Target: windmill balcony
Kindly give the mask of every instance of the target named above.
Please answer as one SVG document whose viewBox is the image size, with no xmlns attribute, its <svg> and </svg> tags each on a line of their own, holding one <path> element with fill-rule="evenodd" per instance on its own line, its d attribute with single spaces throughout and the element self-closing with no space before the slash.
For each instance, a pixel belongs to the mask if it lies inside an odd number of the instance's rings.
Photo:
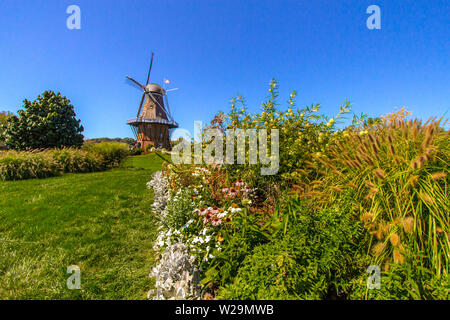
<svg viewBox="0 0 450 320">
<path fill-rule="evenodd" d="M 139 118 L 135 118 L 127 121 L 127 124 L 134 126 L 138 126 L 140 124 L 159 124 L 166 125 L 170 128 L 177 128 L 179 127 L 177 122 L 163 119 L 151 119 Z"/>
</svg>

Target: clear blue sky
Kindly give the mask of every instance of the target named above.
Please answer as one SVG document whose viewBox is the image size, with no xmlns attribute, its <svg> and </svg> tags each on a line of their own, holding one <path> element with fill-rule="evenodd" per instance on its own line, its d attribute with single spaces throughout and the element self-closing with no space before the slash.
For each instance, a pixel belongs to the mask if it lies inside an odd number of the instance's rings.
<svg viewBox="0 0 450 320">
<path fill-rule="evenodd" d="M 86 137 L 132 137 L 132 132 L 125 122 L 136 115 L 140 92 L 125 82 L 126 73 L 145 82 L 151 51 L 156 53 L 151 81 L 161 83 L 166 76 L 180 90 L 168 94 L 174 117 L 184 129 L 193 130 L 193 120 L 209 121 L 218 110 L 228 110 L 230 97 L 241 92 L 247 99 L 251 112 L 256 112 L 267 95 L 268 84 L 273 76 L 279 81 L 282 102 L 294 88 L 299 92 L 299 105 L 321 103 L 325 113 L 331 116 L 344 99 L 352 100 L 355 112 L 363 111 L 375 116 L 392 111 L 394 107 L 408 107 L 416 117 L 442 116 L 450 109 L 450 1 L 419 0 L 411 1 L 350 0 L 345 1 L 301 0 L 290 1 L 240 0 L 211 0 L 207 1 L 171 0 L 158 1 L 130 0 L 25 0 L 0 0 L 0 110 L 18 111 L 24 98 L 33 100 L 45 89 L 59 91 L 71 100 L 84 127 Z M 81 30 L 67 30 L 66 25 L 66 9 L 71 3 L 81 7 Z M 366 26 L 366 7 L 376 3 L 381 9 L 381 30 L 369 30 Z"/>
</svg>

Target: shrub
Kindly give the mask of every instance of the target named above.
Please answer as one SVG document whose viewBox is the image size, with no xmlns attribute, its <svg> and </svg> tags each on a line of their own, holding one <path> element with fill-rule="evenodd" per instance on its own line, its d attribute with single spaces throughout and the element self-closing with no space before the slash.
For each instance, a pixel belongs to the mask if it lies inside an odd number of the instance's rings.
<svg viewBox="0 0 450 320">
<path fill-rule="evenodd" d="M 332 132 L 349 111 L 351 107 L 349 102 L 345 101 L 335 117 L 329 118 L 319 113 L 320 105 L 316 104 L 302 108 L 296 108 L 296 91 L 292 92 L 289 98 L 287 108 L 280 107 L 278 100 L 278 83 L 273 79 L 269 88 L 270 96 L 262 105 L 262 112 L 258 114 L 248 114 L 245 99 L 241 96 L 232 99 L 230 112 L 226 114 L 220 114 L 213 119 L 211 126 L 222 130 L 231 129 L 267 129 L 268 140 L 270 140 L 270 133 L 272 129 L 279 129 L 279 170 L 276 175 L 264 176 L 260 174 L 261 163 L 254 165 L 225 165 L 226 170 L 233 178 L 248 181 L 250 185 L 265 191 L 266 195 L 273 194 L 276 198 L 275 186 L 280 185 L 286 188 L 290 186 L 292 181 L 296 179 L 307 180 L 309 176 L 295 169 L 303 169 L 316 154 L 325 153 L 332 136 Z M 246 163 L 249 161 L 247 152 Z M 315 172 L 310 173 L 313 177 Z"/>
<path fill-rule="evenodd" d="M 422 260 L 428 256 L 424 253 L 410 251 L 404 252 L 405 258 L 405 263 L 401 264 L 392 263 L 380 273 L 380 288 L 376 289 L 368 290 L 366 284 L 367 278 L 367 274 L 363 274 L 352 281 L 352 290 L 349 299 L 395 300 L 449 300 L 449 279 L 448 275 L 438 276 L 433 272 L 423 267 L 417 262 Z"/>
<path fill-rule="evenodd" d="M 279 231 L 270 243 L 256 247 L 252 254 L 246 258 L 238 272 L 237 276 L 231 284 L 225 286 L 219 293 L 219 297 L 225 299 L 309 299 L 344 298 L 349 292 L 349 282 L 359 269 L 357 257 L 362 254 L 364 247 L 361 224 L 352 217 L 350 208 L 328 209 L 313 213 L 299 198 L 288 199 L 284 209 L 274 219 L 274 223 L 279 227 Z M 285 220 L 290 223 L 284 225 Z"/>
<path fill-rule="evenodd" d="M 109 167 L 117 165 L 130 153 L 128 145 L 124 143 L 110 142 L 103 142 L 99 143 L 93 144 L 88 144 L 84 145 L 84 149 L 85 149 L 101 158 L 105 167 Z"/>
<path fill-rule="evenodd" d="M 117 143 L 109 143 L 108 147 L 100 144 L 99 143 L 98 147 L 82 149 L 71 148 L 55 149 L 50 149 L 42 151 L 9 151 L 0 153 L 0 179 L 4 181 L 9 180 L 18 180 L 34 178 L 44 178 L 59 175 L 63 173 L 91 172 L 104 170 L 119 165 L 120 161 L 129 153 L 126 145 Z"/>
<path fill-rule="evenodd" d="M 9 151 L 3 154 L 0 154 L 0 179 L 4 181 L 7 180 L 17 180 L 35 178 L 44 178 L 59 175 L 62 173 L 62 167 L 55 161 L 50 153 L 40 152 L 17 152 Z"/>
<path fill-rule="evenodd" d="M 24 109 L 18 111 L 18 117 L 14 115 L 8 117 L 7 124 L 2 135 L 5 142 L 8 148 L 18 150 L 34 149 L 57 148 L 74 146 L 78 147 L 82 145 L 83 139 L 82 131 L 84 130 L 80 123 L 75 117 L 74 107 L 66 97 L 62 97 L 60 93 L 56 94 L 52 91 L 46 91 L 33 102 L 24 99 Z"/>
<path fill-rule="evenodd" d="M 448 276 L 450 250 L 449 239 L 450 232 L 448 190 L 448 164 L 449 146 L 448 133 L 439 128 L 439 121 L 429 121 L 426 125 L 418 120 L 407 120 L 397 113 L 388 117 L 376 126 L 343 132 L 342 139 L 330 147 L 329 156 L 320 159 L 327 171 L 323 178 L 320 189 L 308 191 L 311 199 L 311 204 L 329 206 L 340 199 L 344 191 L 352 192 L 352 202 L 357 208 L 359 217 L 372 237 L 372 251 L 373 263 L 381 266 L 392 263 L 401 264 L 405 263 L 405 252 L 424 252 L 426 257 L 416 262 L 422 267 L 433 272 L 437 276 Z"/>
</svg>

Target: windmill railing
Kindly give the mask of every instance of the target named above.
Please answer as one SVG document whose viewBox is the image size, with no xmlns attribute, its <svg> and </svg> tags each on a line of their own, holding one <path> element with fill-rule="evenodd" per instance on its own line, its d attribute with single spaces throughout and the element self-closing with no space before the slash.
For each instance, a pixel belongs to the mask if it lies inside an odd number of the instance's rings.
<svg viewBox="0 0 450 320">
<path fill-rule="evenodd" d="M 178 128 L 178 123 L 174 121 L 170 121 L 162 119 L 149 119 L 139 118 L 135 118 L 127 121 L 127 124 L 134 126 L 141 124 L 147 123 L 150 124 L 160 124 L 167 125 L 171 128 Z"/>
</svg>

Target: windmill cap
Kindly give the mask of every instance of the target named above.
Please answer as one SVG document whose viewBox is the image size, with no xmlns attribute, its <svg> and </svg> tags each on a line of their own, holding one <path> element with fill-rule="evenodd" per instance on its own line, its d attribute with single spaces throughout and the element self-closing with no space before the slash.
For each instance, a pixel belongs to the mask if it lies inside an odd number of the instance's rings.
<svg viewBox="0 0 450 320">
<path fill-rule="evenodd" d="M 160 86 L 157 84 L 153 84 L 151 83 L 146 86 L 149 91 L 152 92 L 162 94 L 164 93 L 164 89 Z"/>
</svg>

